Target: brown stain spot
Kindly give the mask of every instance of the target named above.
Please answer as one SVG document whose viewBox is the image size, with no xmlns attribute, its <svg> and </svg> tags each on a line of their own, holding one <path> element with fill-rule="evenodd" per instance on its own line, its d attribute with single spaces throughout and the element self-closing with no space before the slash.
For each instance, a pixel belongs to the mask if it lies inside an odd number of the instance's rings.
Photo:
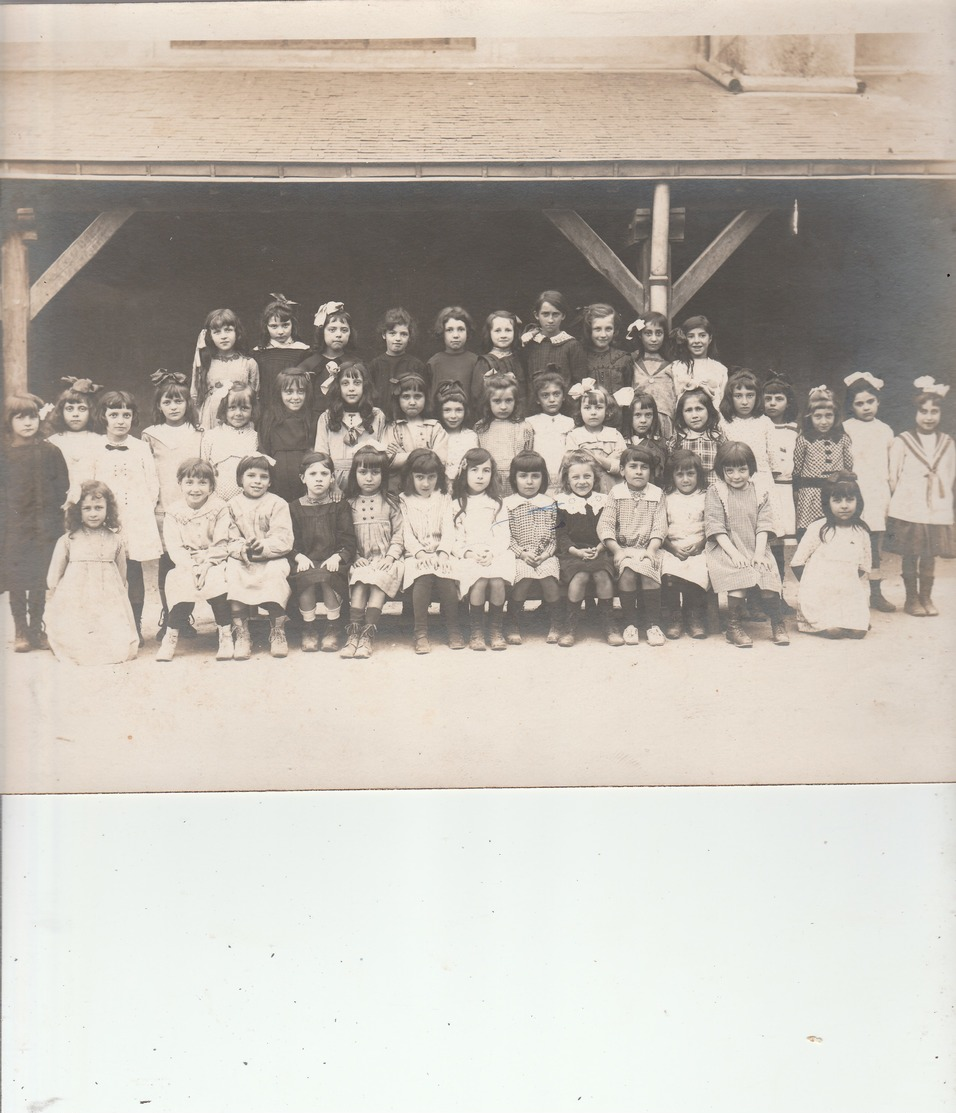
<svg viewBox="0 0 956 1113">
<path fill-rule="evenodd" d="M 808 1042 L 815 1043 L 822 1043 L 824 1038 L 814 1035 L 810 1035 L 806 1037 Z"/>
</svg>

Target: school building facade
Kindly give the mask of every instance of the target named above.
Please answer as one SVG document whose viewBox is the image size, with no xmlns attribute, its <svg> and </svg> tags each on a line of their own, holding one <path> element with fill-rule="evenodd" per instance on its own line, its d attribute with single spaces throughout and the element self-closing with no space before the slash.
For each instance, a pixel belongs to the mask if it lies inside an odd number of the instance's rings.
<svg viewBox="0 0 956 1113">
<path fill-rule="evenodd" d="M 347 303 L 364 353 L 376 353 L 375 321 L 385 307 L 402 303 L 426 327 L 442 304 L 463 304 L 479 319 L 496 307 L 510 307 L 526 320 L 539 290 L 558 287 L 574 305 L 606 299 L 630 319 L 649 307 L 680 317 L 702 312 L 715 322 L 720 359 L 729 364 L 788 371 L 800 385 L 835 384 L 850 370 L 867 369 L 886 379 L 891 408 L 919 372 L 952 377 L 952 209 L 956 161 L 947 43 L 927 31 L 727 36 L 651 33 L 600 21 L 576 37 L 566 19 L 555 38 L 487 34 L 414 37 L 402 27 L 369 39 L 355 13 L 279 41 L 271 19 L 258 38 L 242 27 L 219 32 L 101 42 L 53 41 L 25 27 L 4 45 L 2 313 L 5 387 L 55 395 L 61 374 L 82 376 L 148 396 L 148 374 L 159 366 L 188 370 L 198 329 L 210 308 L 232 306 L 254 338 L 259 312 L 274 291 L 300 301 L 305 340 L 315 307 L 333 297 Z M 438 348 L 422 327 L 421 356 Z"/>
</svg>

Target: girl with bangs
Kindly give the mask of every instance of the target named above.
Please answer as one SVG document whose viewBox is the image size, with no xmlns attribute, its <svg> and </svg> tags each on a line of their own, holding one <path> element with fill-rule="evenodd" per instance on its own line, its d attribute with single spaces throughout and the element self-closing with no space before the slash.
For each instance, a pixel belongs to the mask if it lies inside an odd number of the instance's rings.
<svg viewBox="0 0 956 1113">
<path fill-rule="evenodd" d="M 327 453 L 334 460 L 336 488 L 339 493 L 344 493 L 354 455 L 358 448 L 373 441 L 377 443 L 382 439 L 385 426 L 385 417 L 382 411 L 373 404 L 373 392 L 369 373 L 364 363 L 350 357 L 343 360 L 334 371 L 329 367 L 328 394 L 328 407 L 319 417 L 316 428 L 314 451 Z"/>
<path fill-rule="evenodd" d="M 70 483 L 69 500 L 74 502 L 78 498 L 81 483 L 92 475 L 92 456 L 101 437 L 92 429 L 95 407 L 95 394 L 102 388 L 88 379 L 69 376 L 60 380 L 68 385 L 59 395 L 50 419 L 50 426 L 56 431 L 46 440 L 60 450 L 68 467 Z"/>
<path fill-rule="evenodd" d="M 628 354 L 613 345 L 619 332 L 620 322 L 618 313 L 611 305 L 604 303 L 594 303 L 584 307 L 582 318 L 582 343 L 587 359 L 587 376 L 593 378 L 610 396 L 623 387 L 631 385 L 632 373 L 632 361 Z"/>
<path fill-rule="evenodd" d="M 296 366 L 306 358 L 310 351 L 310 346 L 299 338 L 297 313 L 298 303 L 289 300 L 281 293 L 269 295 L 271 299 L 260 315 L 260 330 L 259 343 L 253 350 L 252 354 L 258 364 L 260 379 L 260 392 L 264 398 L 271 399 L 277 375 L 281 372 Z"/>
<path fill-rule="evenodd" d="M 215 427 L 220 403 L 234 384 L 248 385 L 258 395 L 260 384 L 259 369 L 255 360 L 246 355 L 244 329 L 238 316 L 231 308 L 213 310 L 207 317 L 198 339 L 194 357 L 190 395 L 198 414 L 200 428 L 208 432 Z"/>
<path fill-rule="evenodd" d="M 292 367 L 278 372 L 273 383 L 271 400 L 259 428 L 259 448 L 275 459 L 273 492 L 290 503 L 305 493 L 299 471 L 304 454 L 313 449 L 316 433 L 316 420 L 313 410 L 312 374 L 301 369 Z"/>
</svg>

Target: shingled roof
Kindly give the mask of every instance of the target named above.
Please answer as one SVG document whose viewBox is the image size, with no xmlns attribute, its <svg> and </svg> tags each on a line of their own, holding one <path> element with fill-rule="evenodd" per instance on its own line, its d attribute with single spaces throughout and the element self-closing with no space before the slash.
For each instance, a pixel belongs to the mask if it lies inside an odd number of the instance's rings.
<svg viewBox="0 0 956 1113">
<path fill-rule="evenodd" d="M 593 174 L 616 176 L 697 173 L 712 176 L 772 173 L 772 168 L 805 164 L 804 174 L 887 173 L 898 175 L 953 172 L 956 143 L 950 100 L 936 79 L 915 75 L 880 76 L 860 95 L 730 93 L 697 72 L 330 72 L 326 70 L 141 70 L 11 72 L 4 76 L 4 172 L 6 176 L 126 174 L 170 178 L 228 174 L 270 177 L 363 173 L 374 167 L 398 177 L 439 173 L 493 176 L 516 163 L 545 176 L 587 162 Z"/>
</svg>

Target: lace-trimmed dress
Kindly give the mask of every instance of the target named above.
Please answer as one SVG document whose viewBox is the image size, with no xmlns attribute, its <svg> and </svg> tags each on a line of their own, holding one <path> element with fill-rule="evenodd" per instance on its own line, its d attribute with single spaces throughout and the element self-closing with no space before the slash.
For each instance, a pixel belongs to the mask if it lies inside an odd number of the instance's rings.
<svg viewBox="0 0 956 1113">
<path fill-rule="evenodd" d="M 592 574 L 603 571 L 614 577 L 613 558 L 603 547 L 594 559 L 590 560 L 570 554 L 570 547 L 582 549 L 592 548 L 602 543 L 597 528 L 599 517 L 606 504 L 606 495 L 593 490 L 586 498 L 564 492 L 557 497 L 558 513 L 556 532 L 561 582 L 567 584 L 579 573 Z"/>
<path fill-rule="evenodd" d="M 93 466 L 92 459 L 98 445 L 103 439 L 102 435 L 86 430 L 76 432 L 71 430 L 55 434 L 47 439 L 48 443 L 58 448 L 66 461 L 69 474 L 69 491 L 67 499 L 72 502 L 78 501 L 81 483 L 93 478 Z"/>
<path fill-rule="evenodd" d="M 84 527 L 74 532 L 62 535 L 55 547 L 47 578 L 48 589 L 52 592 L 45 614 L 46 631 L 52 650 L 58 659 L 81 665 L 101 665 L 121 663 L 137 657 L 139 639 L 125 583 L 126 558 L 124 542 L 120 534 L 107 528 L 89 529 Z"/>
<path fill-rule="evenodd" d="M 476 582 L 482 579 L 502 579 L 509 585 L 515 581 L 515 557 L 510 548 L 511 538 L 508 513 L 501 504 L 487 494 L 468 495 L 464 509 L 456 499 L 452 504 L 455 533 L 454 550 L 460 594 L 463 599 Z M 483 565 L 473 558 L 466 557 L 465 552 L 476 549 L 489 549 L 492 554 L 491 564 Z"/>
</svg>

